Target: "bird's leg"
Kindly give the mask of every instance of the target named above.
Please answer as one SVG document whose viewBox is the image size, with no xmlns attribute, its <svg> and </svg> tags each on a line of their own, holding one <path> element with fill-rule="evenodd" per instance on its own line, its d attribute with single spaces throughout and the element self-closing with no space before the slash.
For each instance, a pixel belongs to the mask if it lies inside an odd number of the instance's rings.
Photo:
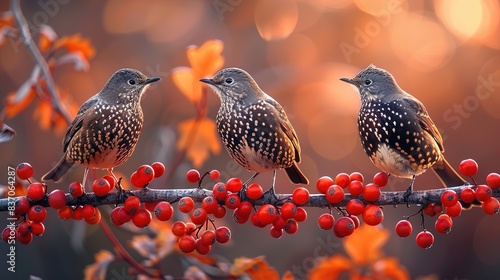
<svg viewBox="0 0 500 280">
<path fill-rule="evenodd" d="M 121 187 L 120 183 L 121 179 L 119 181 L 117 178 L 114 174 L 113 172 L 113 168 L 108 168 L 107 171 L 109 175 L 113 177 L 116 183 L 116 187 L 118 191 L 119 189 L 120 191 Z"/>
<path fill-rule="evenodd" d="M 275 199 L 276 202 L 278 199 L 275 193 L 275 188 L 276 174 L 276 170 L 274 170 L 273 173 L 273 179 L 271 187 L 267 192 L 269 192 L 271 196 Z"/>
<path fill-rule="evenodd" d="M 86 186 L 85 187 L 86 183 L 86 182 L 89 170 L 89 167 L 86 167 L 84 173 L 82 184 L 84 192 L 85 192 Z"/>
<path fill-rule="evenodd" d="M 405 192 L 403 196 L 404 200 L 405 201 L 407 202 L 407 206 L 409 206 L 408 201 L 408 197 L 412 194 L 413 190 L 413 185 L 416 177 L 414 174 L 411 180 L 411 182 L 409 186 Z"/>
<path fill-rule="evenodd" d="M 257 172 L 255 173 L 246 181 L 245 181 L 243 185 L 245 189 L 246 189 L 246 188 L 251 181 L 258 175 L 261 173 Z"/>
</svg>

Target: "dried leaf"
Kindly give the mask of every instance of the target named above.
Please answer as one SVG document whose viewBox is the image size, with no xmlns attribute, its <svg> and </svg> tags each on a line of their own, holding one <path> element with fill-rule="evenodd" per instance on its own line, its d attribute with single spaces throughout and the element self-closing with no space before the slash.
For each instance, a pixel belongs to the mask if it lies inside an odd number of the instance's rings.
<svg viewBox="0 0 500 280">
<path fill-rule="evenodd" d="M 0 13 L 0 46 L 3 44 L 5 36 L 6 35 L 11 31 L 14 24 L 14 21 L 13 14 L 9 11 L 5 12 Z"/>
<path fill-rule="evenodd" d="M 55 41 L 58 37 L 53 28 L 47 25 L 41 25 L 39 28 L 39 39 L 38 46 L 41 52 L 45 52 L 49 50 L 53 45 Z"/>
<path fill-rule="evenodd" d="M 88 265 L 84 270 L 84 279 L 87 280 L 105 279 L 106 273 L 107 268 L 110 262 L 114 260 L 114 257 L 112 253 L 106 250 L 102 250 L 97 253 L 96 253 L 94 257 L 95 259 L 95 263 Z"/>
<path fill-rule="evenodd" d="M 202 85 L 199 81 L 200 77 L 197 76 L 191 68 L 187 67 L 177 67 L 172 70 L 172 79 L 174 83 L 179 89 L 192 103 L 196 103 L 200 100 L 202 92 Z"/>
<path fill-rule="evenodd" d="M 86 59 L 88 60 L 95 55 L 95 50 L 88 38 L 82 38 L 80 34 L 75 34 L 75 35 L 63 37 L 56 41 L 55 46 L 54 44 L 55 49 L 64 48 L 69 52 L 81 52 Z"/>
<path fill-rule="evenodd" d="M 345 250 L 355 264 L 363 266 L 379 259 L 382 255 L 381 248 L 387 241 L 389 237 L 389 231 L 381 227 L 374 226 L 370 226 L 363 224 L 351 235 L 345 238 L 343 244 Z"/>
<path fill-rule="evenodd" d="M 208 280 L 210 279 L 202 270 L 197 267 L 193 266 L 191 266 L 187 268 L 187 269 L 184 273 L 184 277 L 185 279 L 194 280 Z"/>
<path fill-rule="evenodd" d="M 188 59 L 192 67 L 199 77 L 200 78 L 207 76 L 213 76 L 215 72 L 221 68 L 224 63 L 224 59 L 221 54 L 223 50 L 224 46 L 223 42 L 218 40 L 208 40 L 201 47 L 193 46 L 188 47 L 187 54 Z"/>
<path fill-rule="evenodd" d="M 67 54 L 63 55 L 57 59 L 57 65 L 60 65 L 68 63 L 73 63 L 76 71 L 87 71 L 89 68 L 89 63 L 85 56 L 80 52 L 72 52 Z"/>
<path fill-rule="evenodd" d="M 16 92 L 9 93 L 5 100 L 5 118 L 11 118 L 15 116 L 27 108 L 31 103 L 36 96 L 36 93 L 32 87 L 25 87 L 21 86 L 19 90 Z M 20 95 L 24 95 L 21 99 L 17 97 Z"/>
<path fill-rule="evenodd" d="M 238 277 L 244 274 L 248 274 L 252 279 L 266 279 L 268 280 L 279 279 L 279 275 L 274 268 L 269 267 L 263 256 L 261 256 L 254 258 L 249 258 L 243 257 L 235 259 L 234 263 L 229 271 L 232 276 Z"/>
<path fill-rule="evenodd" d="M 337 254 L 330 257 L 320 260 L 315 267 L 310 270 L 308 279 L 312 280 L 333 279 L 339 279 L 342 274 L 352 269 L 353 263 L 348 259 L 341 255 Z"/>
<path fill-rule="evenodd" d="M 180 150 L 186 149 L 186 155 L 192 162 L 195 167 L 198 168 L 208 159 L 210 153 L 217 154 L 221 151 L 220 143 L 217 135 L 215 122 L 213 120 L 206 118 L 198 119 L 192 118 L 181 122 L 178 126 L 178 130 L 180 135 L 176 147 Z"/>
<path fill-rule="evenodd" d="M 8 142 L 14 138 L 16 134 L 15 130 L 9 126 L 4 123 L 3 122 L 0 132 L 0 144 L 3 143 Z"/>
<path fill-rule="evenodd" d="M 53 105 L 50 101 L 50 97 L 47 96 L 48 99 L 40 99 L 37 105 L 33 114 L 34 118 L 39 121 L 40 127 L 45 130 L 52 129 L 59 134 L 66 132 L 68 125 L 66 119 L 62 116 L 60 112 L 54 110 Z M 75 116 L 77 112 L 79 107 L 71 100 L 69 95 L 64 92 L 59 90 L 60 104 L 66 105 L 66 109 L 72 118 Z"/>
<path fill-rule="evenodd" d="M 156 253 L 156 245 L 153 239 L 150 237 L 146 235 L 135 235 L 132 240 L 128 242 L 128 246 L 136 250 L 139 254 L 148 259 L 151 259 L 155 257 Z"/>
<path fill-rule="evenodd" d="M 372 278 L 379 279 L 405 280 L 411 279 L 410 278 L 409 274 L 405 267 L 401 266 L 397 258 L 385 258 L 375 262 L 372 266 L 372 272 L 375 277 Z"/>
<path fill-rule="evenodd" d="M 157 233 L 156 237 L 153 240 L 151 237 L 144 235 L 138 235 L 134 236 L 132 240 L 127 244 L 136 250 L 136 251 L 147 259 L 144 264 L 149 267 L 153 266 L 157 263 L 167 255 L 174 251 L 174 245 L 178 244 L 176 243 L 177 238 L 171 233 L 171 228 L 169 223 L 161 222 L 155 219 L 154 218 L 150 224 L 149 228 Z"/>
<path fill-rule="evenodd" d="M 294 280 L 295 278 L 292 272 L 290 271 L 286 271 L 282 278 L 282 280 Z"/>
</svg>

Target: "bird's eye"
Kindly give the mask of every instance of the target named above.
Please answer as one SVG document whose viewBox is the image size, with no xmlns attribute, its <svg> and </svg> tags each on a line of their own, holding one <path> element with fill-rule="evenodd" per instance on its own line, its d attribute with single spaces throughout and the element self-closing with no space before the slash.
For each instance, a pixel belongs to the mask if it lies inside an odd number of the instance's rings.
<svg viewBox="0 0 500 280">
<path fill-rule="evenodd" d="M 129 85 L 135 85 L 136 83 L 136 81 L 131 79 L 132 80 L 129 80 L 127 81 Z"/>
<path fill-rule="evenodd" d="M 234 79 L 232 78 L 226 78 L 225 81 L 226 84 L 232 84 L 234 81 Z"/>
<path fill-rule="evenodd" d="M 372 80 L 368 79 L 364 81 L 364 85 L 368 86 L 372 84 Z"/>
</svg>

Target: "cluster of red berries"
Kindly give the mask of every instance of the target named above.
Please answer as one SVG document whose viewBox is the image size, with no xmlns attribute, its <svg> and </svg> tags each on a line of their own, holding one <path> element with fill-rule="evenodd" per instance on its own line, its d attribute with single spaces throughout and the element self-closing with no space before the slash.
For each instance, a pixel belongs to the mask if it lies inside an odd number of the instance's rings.
<svg viewBox="0 0 500 280">
<path fill-rule="evenodd" d="M 322 230 L 329 230 L 333 229 L 333 233 L 340 238 L 351 235 L 359 225 L 360 221 L 358 216 L 361 216 L 363 221 L 367 224 L 372 226 L 380 224 L 384 218 L 384 214 L 382 210 L 378 205 L 370 204 L 365 204 L 361 198 L 368 202 L 375 202 L 381 197 L 381 188 L 387 185 L 388 181 L 388 177 L 386 173 L 380 172 L 375 175 L 372 183 L 364 184 L 364 177 L 358 171 L 351 174 L 341 173 L 333 179 L 327 176 L 323 176 L 317 180 L 316 185 L 318 191 L 325 195 L 325 199 L 330 203 L 332 207 L 344 200 L 345 194 L 344 190 L 347 190 L 354 198 L 348 201 L 345 209 L 340 209 L 343 216 L 336 221 L 334 217 L 331 213 L 326 213 L 321 215 L 318 220 L 318 224 Z"/>
<path fill-rule="evenodd" d="M 494 215 L 500 211 L 500 204 L 498 200 L 492 196 L 492 191 L 500 188 L 500 175 L 496 173 L 490 173 L 486 178 L 486 185 L 480 185 L 476 184 L 472 186 L 462 188 L 459 194 L 452 190 L 444 190 L 440 198 L 440 204 L 433 203 L 429 204 L 422 208 L 422 213 L 430 217 L 438 216 L 434 224 L 435 231 L 442 234 L 447 234 L 451 231 L 453 224 L 453 219 L 461 215 L 463 208 L 462 203 L 467 204 L 480 204 L 483 211 L 489 215 Z M 475 181 L 472 177 L 476 175 L 478 171 L 478 164 L 472 159 L 462 160 L 459 166 L 459 171 L 463 176 L 470 177 Z M 416 239 L 417 245 L 422 248 L 430 248 L 434 242 L 434 238 L 433 234 L 425 228 L 417 234 Z M 395 231 L 397 235 L 403 238 L 410 236 L 412 232 L 412 225 L 408 219 L 398 221 L 395 227 Z"/>
</svg>

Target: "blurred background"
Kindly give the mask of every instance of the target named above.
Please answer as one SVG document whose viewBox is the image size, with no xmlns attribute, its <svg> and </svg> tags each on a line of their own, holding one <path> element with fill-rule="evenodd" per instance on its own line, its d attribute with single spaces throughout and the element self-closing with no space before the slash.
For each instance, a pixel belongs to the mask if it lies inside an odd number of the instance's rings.
<svg viewBox="0 0 500 280">
<path fill-rule="evenodd" d="M 446 159 L 456 167 L 462 159 L 473 158 L 480 164 L 476 181 L 483 182 L 488 172 L 500 172 L 498 134 L 500 119 L 500 5 L 497 0 L 439 1 L 286 0 L 136 1 L 78 1 L 42 0 L 22 2 L 22 9 L 29 23 L 34 26 L 42 24 L 50 25 L 60 37 L 79 33 L 90 40 L 96 50 L 87 72 L 75 71 L 71 65 L 58 68 L 54 74 L 55 82 L 78 105 L 99 91 L 112 73 L 123 67 L 137 68 L 149 76 L 159 76 L 164 79 L 149 90 L 142 102 L 145 118 L 145 126 L 133 157 L 116 171 L 129 175 L 140 165 L 160 161 L 168 167 L 175 157 L 179 123 L 196 115 L 194 108 L 171 81 L 171 69 L 189 65 L 185 49 L 190 45 L 202 45 L 206 40 L 217 39 L 224 43 L 224 67 L 239 67 L 249 71 L 261 88 L 283 105 L 300 139 L 303 159 L 300 166 L 312 182 L 307 188 L 315 193 L 314 181 L 325 174 L 334 177 L 340 172 L 362 171 L 368 181 L 378 171 L 365 155 L 358 138 L 356 119 L 360 104 L 357 90 L 338 80 L 342 77 L 351 77 L 371 63 L 390 71 L 402 88 L 422 101 L 445 139 Z M 500 225 L 498 216 L 485 216 L 479 208 L 454 219 L 453 231 L 445 236 L 435 233 L 436 241 L 432 249 L 422 250 L 415 245 L 414 236 L 403 240 L 392 234 L 384 250 L 386 256 L 398 257 L 413 278 L 434 277 L 429 279 L 483 279 L 500 274 Z M 82 278 L 85 266 L 93 262 L 95 253 L 102 249 L 114 250 L 99 227 L 83 227 L 74 222 L 61 222 L 54 211 L 49 210 L 46 233 L 28 246 L 17 246 L 17 279 L 27 279 L 30 274 L 46 279 Z M 266 231 L 248 225 L 238 226 L 226 218 L 233 232 L 233 241 L 230 245 L 214 246 L 212 252 L 228 258 L 266 256 L 268 263 L 282 273 L 297 267 L 304 273 L 311 267 L 316 248 L 329 239 L 333 245 L 320 253 L 343 253 L 341 242 L 330 233 L 319 230 L 316 220 L 325 209 L 308 209 L 310 219 L 301 225 L 298 233 L 275 241 Z M 40 129 L 33 115 L 34 105 L 6 122 L 18 132 L 14 141 L 0 145 L 0 165 L 4 168 L 28 161 L 35 167 L 35 177 L 40 178 L 62 155 L 61 141 L 63 134 Z M 33 59 L 22 45 L 7 42 L 0 47 L 0 96 L 2 100 L 28 78 L 34 65 Z M 225 151 L 221 150 L 202 164 L 198 170 L 220 169 L 223 180 L 236 176 L 246 179 L 250 173 L 234 165 Z M 194 166 L 186 158 L 168 180 L 159 180 L 152 186 L 158 188 L 186 188 L 185 172 Z M 416 211 L 417 207 L 386 207 L 383 226 L 391 230 L 399 219 Z M 415 189 L 420 190 L 442 187 L 431 171 L 416 179 Z M 70 182 L 82 179 L 83 167 L 72 169 L 61 183 L 52 185 L 65 190 Z M 164 263 L 165 270 L 175 276 L 183 276 L 179 258 L 171 257 Z M 279 171 L 276 191 L 288 194 L 293 189 L 284 172 Z M 207 117 L 213 119 L 220 103 L 215 95 L 209 94 Z M 405 190 L 410 181 L 391 178 L 386 190 Z M 0 275 L 6 275 L 6 244 L 0 245 Z M 123 242 L 132 238 L 127 230 L 113 228 Z M 263 175 L 256 179 L 264 185 L 270 183 L 271 175 Z M 9 10 L 9 1 L 0 1 L 0 12 Z M 419 231 L 418 216 L 414 221 L 414 232 Z M 434 221 L 431 217 L 426 224 L 432 231 Z"/>
</svg>

